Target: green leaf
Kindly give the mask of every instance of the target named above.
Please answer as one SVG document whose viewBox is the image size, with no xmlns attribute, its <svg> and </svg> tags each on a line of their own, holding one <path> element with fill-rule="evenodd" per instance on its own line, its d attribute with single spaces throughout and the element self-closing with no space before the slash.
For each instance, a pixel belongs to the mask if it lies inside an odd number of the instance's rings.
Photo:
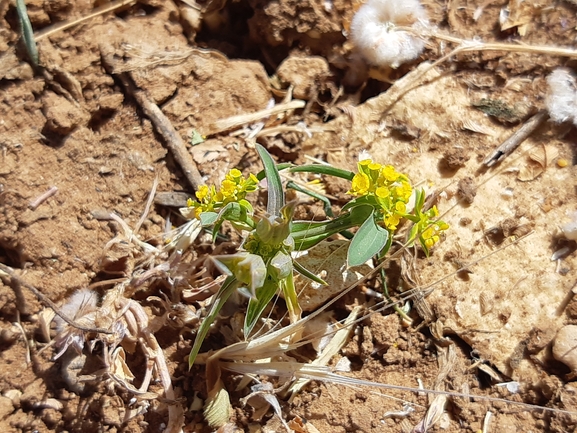
<svg viewBox="0 0 577 433">
<path fill-rule="evenodd" d="M 329 165 L 319 164 L 310 164 L 308 165 L 296 166 L 289 169 L 290 172 L 305 172 L 317 174 L 321 174 L 328 175 L 345 179 L 352 181 L 355 173 L 351 172 L 347 170 L 339 169 Z"/>
<path fill-rule="evenodd" d="M 317 222 L 305 221 L 295 221 L 291 226 L 291 234 L 295 242 L 295 250 L 300 251 L 308 249 L 332 235 L 348 229 L 354 227 L 362 225 L 368 217 L 372 214 L 373 210 L 372 206 L 368 205 L 359 205 L 350 211 L 340 216 L 333 220 Z"/>
<path fill-rule="evenodd" d="M 214 321 L 217 315 L 230 296 L 240 284 L 233 276 L 229 276 L 223 283 L 216 295 L 214 295 L 210 311 L 209 312 L 202 322 L 197 332 L 193 346 L 189 355 L 189 369 L 193 365 L 211 325 Z"/>
<path fill-rule="evenodd" d="M 19 19 L 21 27 L 22 34 L 26 49 L 28 55 L 34 66 L 39 66 L 39 56 L 32 26 L 28 15 L 26 6 L 24 0 L 16 0 L 16 9 Z"/>
<path fill-rule="evenodd" d="M 197 131 L 198 130 L 193 129 L 190 138 L 190 142 L 191 146 L 194 146 L 203 143 L 206 139 L 207 138 Z"/>
<path fill-rule="evenodd" d="M 372 213 L 371 216 L 366 219 L 353 238 L 349 247 L 347 260 L 348 266 L 357 266 L 361 265 L 371 258 L 379 253 L 386 245 L 389 239 L 389 232 L 385 229 L 377 225 Z"/>
<path fill-rule="evenodd" d="M 416 191 L 415 203 L 414 210 L 415 214 L 419 216 L 421 215 L 425 200 L 425 193 L 423 189 L 420 189 Z"/>
<path fill-rule="evenodd" d="M 245 317 L 244 332 L 245 339 L 248 338 L 261 315 L 276 293 L 278 289 L 278 282 L 274 281 L 269 275 L 266 280 L 263 286 L 256 290 L 256 297 L 251 299 L 250 300 L 247 308 L 247 312 Z"/>
<path fill-rule="evenodd" d="M 327 197 L 321 194 L 301 186 L 292 181 L 288 181 L 286 185 L 287 188 L 290 188 L 310 196 L 323 202 L 323 207 L 326 215 L 330 217 L 335 217 L 331 207 L 331 204 Z"/>
<path fill-rule="evenodd" d="M 369 205 L 376 209 L 380 207 L 374 195 L 366 195 L 354 199 L 345 204 L 342 208 L 340 212 L 344 212 L 350 209 L 363 205 Z"/>
<path fill-rule="evenodd" d="M 280 216 L 280 211 L 284 204 L 284 193 L 280 176 L 274 161 L 266 149 L 261 145 L 257 143 L 256 148 L 263 163 L 264 168 L 268 185 L 267 213 L 272 216 Z"/>
<path fill-rule="evenodd" d="M 243 221 L 243 209 L 239 203 L 235 202 L 230 202 L 221 209 L 218 214 L 216 221 L 214 222 L 213 235 L 213 243 L 221 227 L 225 220 L 234 221 Z M 246 210 L 244 210 L 244 215 L 246 215 Z"/>
<path fill-rule="evenodd" d="M 279 172 L 286 169 L 290 168 L 294 166 L 294 164 L 290 163 L 280 163 L 276 165 L 276 167 Z M 265 172 L 266 171 L 262 170 L 255 175 L 259 181 L 261 181 L 266 177 Z"/>
<path fill-rule="evenodd" d="M 214 212 L 210 212 L 209 211 L 205 212 L 200 213 L 200 220 L 203 227 L 209 227 L 213 225 L 216 221 L 218 218 L 218 213 Z"/>
<path fill-rule="evenodd" d="M 296 260 L 293 261 L 293 266 L 295 270 L 305 277 L 319 284 L 324 286 L 328 285 L 327 282 L 326 282 L 303 266 Z"/>
<path fill-rule="evenodd" d="M 254 213 L 254 209 L 251 203 L 245 199 L 240 199 L 238 202 L 245 210 L 246 208 L 246 212 L 251 215 Z"/>
</svg>

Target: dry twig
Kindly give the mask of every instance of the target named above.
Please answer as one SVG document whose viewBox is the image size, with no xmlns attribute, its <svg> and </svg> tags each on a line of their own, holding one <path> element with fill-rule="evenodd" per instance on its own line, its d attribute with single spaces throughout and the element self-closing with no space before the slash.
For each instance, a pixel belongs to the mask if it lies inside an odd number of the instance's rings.
<svg viewBox="0 0 577 433">
<path fill-rule="evenodd" d="M 163 113 L 159 107 L 153 102 L 145 91 L 137 88 L 126 73 L 115 74 L 113 54 L 109 49 L 101 46 L 102 61 L 105 68 L 109 74 L 117 76 L 129 94 L 134 97 L 146 116 L 150 119 L 158 133 L 162 136 L 168 148 L 171 152 L 175 160 L 181 168 L 189 184 L 195 191 L 204 183 L 200 174 L 182 139 L 169 120 Z"/>
<path fill-rule="evenodd" d="M 52 186 L 52 187 L 29 203 L 29 209 L 34 210 L 49 198 L 53 196 L 57 193 L 58 189 L 56 186 Z"/>
<path fill-rule="evenodd" d="M 537 113 L 533 116 L 520 128 L 506 140 L 492 153 L 484 160 L 483 164 L 488 167 L 490 167 L 496 164 L 508 156 L 542 124 L 548 117 L 547 111 L 543 110 Z"/>
</svg>

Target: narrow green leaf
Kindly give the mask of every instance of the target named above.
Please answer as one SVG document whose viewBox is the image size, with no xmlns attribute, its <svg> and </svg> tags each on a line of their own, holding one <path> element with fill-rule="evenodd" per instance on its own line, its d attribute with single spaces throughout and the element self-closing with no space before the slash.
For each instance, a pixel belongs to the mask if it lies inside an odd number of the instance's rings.
<svg viewBox="0 0 577 433">
<path fill-rule="evenodd" d="M 226 205 L 219 211 L 217 219 L 214 223 L 213 234 L 213 243 L 216 238 L 216 236 L 225 220 L 234 221 L 242 221 L 242 208 L 237 202 L 231 202 Z"/>
<path fill-rule="evenodd" d="M 279 172 L 283 170 L 285 170 L 289 168 L 294 167 L 294 164 L 290 163 L 280 163 L 276 165 L 276 167 Z M 262 181 L 266 176 L 265 172 L 266 171 L 262 170 L 255 175 L 259 181 Z"/>
<path fill-rule="evenodd" d="M 216 295 L 214 295 L 210 311 L 209 312 L 202 322 L 197 332 L 193 346 L 189 355 L 189 369 L 193 365 L 211 325 L 214 321 L 217 315 L 230 296 L 239 285 L 239 283 L 233 276 L 229 276 L 223 283 Z"/>
<path fill-rule="evenodd" d="M 425 199 L 425 193 L 423 189 L 420 189 L 416 191 L 415 205 L 415 212 L 418 216 L 422 213 L 422 209 L 424 205 Z"/>
<path fill-rule="evenodd" d="M 339 169 L 329 165 L 319 164 L 310 164 L 308 165 L 296 166 L 289 169 L 290 172 L 305 172 L 317 174 L 321 174 L 328 175 L 345 179 L 352 181 L 355 173 L 351 172 L 347 170 Z"/>
<path fill-rule="evenodd" d="M 354 208 L 350 211 L 332 220 L 318 222 L 302 221 L 293 222 L 291 226 L 291 234 L 295 242 L 295 250 L 300 251 L 308 249 L 334 234 L 339 233 L 350 228 L 362 225 L 367 218 L 371 215 L 373 210 L 372 206 L 362 205 Z"/>
<path fill-rule="evenodd" d="M 321 194 L 301 186 L 292 181 L 288 181 L 286 187 L 290 188 L 312 197 L 323 202 L 323 207 L 325 212 L 328 217 L 334 217 L 334 213 L 333 213 L 329 199 L 325 196 Z"/>
<path fill-rule="evenodd" d="M 251 299 L 250 299 L 245 317 L 244 332 L 245 339 L 248 338 L 261 315 L 276 293 L 278 289 L 278 282 L 274 281 L 269 275 L 263 286 L 256 290 L 256 297 Z"/>
<path fill-rule="evenodd" d="M 347 260 L 348 266 L 357 266 L 361 265 L 371 258 L 379 253 L 386 245 L 389 238 L 389 232 L 385 229 L 377 225 L 372 214 L 370 215 L 359 229 L 352 240 L 349 247 Z"/>
<path fill-rule="evenodd" d="M 348 202 L 342 207 L 341 212 L 345 212 L 346 211 L 362 205 L 369 205 L 375 208 L 380 207 L 374 195 L 369 196 L 367 195 L 365 196 L 358 197 Z"/>
<path fill-rule="evenodd" d="M 31 60 L 34 66 L 39 66 L 39 56 L 32 26 L 28 15 L 26 6 L 24 0 L 16 0 L 16 8 L 20 23 L 23 38 L 27 53 Z"/>
<path fill-rule="evenodd" d="M 274 161 L 266 149 L 261 145 L 257 143 L 256 148 L 263 163 L 264 168 L 268 185 L 267 214 L 274 216 L 280 216 L 280 211 L 284 204 L 284 193 L 280 176 Z"/>
<path fill-rule="evenodd" d="M 303 266 L 296 260 L 293 261 L 293 266 L 295 270 L 305 277 L 321 285 L 327 285 L 327 282 L 326 282 Z"/>
</svg>

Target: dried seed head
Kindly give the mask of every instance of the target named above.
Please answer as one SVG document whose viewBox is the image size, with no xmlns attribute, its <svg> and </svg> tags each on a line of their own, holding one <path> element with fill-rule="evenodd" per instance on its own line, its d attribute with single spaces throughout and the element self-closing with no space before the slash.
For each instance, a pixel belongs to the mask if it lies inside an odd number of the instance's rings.
<svg viewBox="0 0 577 433">
<path fill-rule="evenodd" d="M 86 289 L 81 289 L 71 295 L 64 305 L 60 308 L 61 313 L 68 317 L 70 319 L 75 321 L 96 310 L 98 299 L 98 295 L 92 290 L 85 288 Z M 55 321 L 59 333 L 63 331 L 66 324 L 62 318 L 56 316 Z"/>
<path fill-rule="evenodd" d="M 395 29 L 396 26 L 412 26 L 417 29 L 419 25 L 427 25 L 427 14 L 418 0 L 370 0 L 359 9 L 351 21 L 350 36 L 357 49 L 368 62 L 376 66 L 389 66 L 396 68 L 401 64 L 417 58 L 424 48 L 424 41 L 405 31 Z"/>
<path fill-rule="evenodd" d="M 60 312 L 68 318 L 83 326 L 90 327 L 95 327 L 95 313 L 97 309 L 98 296 L 94 291 L 87 289 L 81 289 L 73 294 L 61 308 Z M 55 339 L 56 346 L 60 349 L 53 357 L 54 361 L 66 352 L 68 348 L 72 346 L 78 353 L 81 353 L 85 342 L 85 337 L 82 331 L 69 325 L 61 317 L 57 316 L 54 320 L 56 325 L 57 335 Z"/>
<path fill-rule="evenodd" d="M 552 120 L 559 123 L 570 121 L 576 125 L 577 119 L 577 84 L 574 76 L 569 69 L 562 68 L 558 68 L 551 73 L 547 78 L 547 82 L 549 87 L 546 97 L 546 105 L 550 116 Z"/>
</svg>

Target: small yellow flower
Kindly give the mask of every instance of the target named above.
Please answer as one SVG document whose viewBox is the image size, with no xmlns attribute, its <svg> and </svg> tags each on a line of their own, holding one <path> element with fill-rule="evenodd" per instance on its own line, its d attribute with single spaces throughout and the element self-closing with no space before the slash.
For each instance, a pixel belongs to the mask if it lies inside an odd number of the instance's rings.
<svg viewBox="0 0 577 433">
<path fill-rule="evenodd" d="M 353 177 L 351 191 L 350 189 L 350 194 L 362 196 L 368 193 L 371 186 L 370 180 L 368 176 L 364 173 L 359 172 Z"/>
<path fill-rule="evenodd" d="M 429 248 L 433 247 L 440 239 L 438 235 L 433 235 L 433 236 L 425 240 L 425 245 Z"/>
<path fill-rule="evenodd" d="M 380 198 L 386 198 L 390 196 L 390 192 L 388 188 L 383 186 L 379 186 L 375 191 L 375 195 Z"/>
<path fill-rule="evenodd" d="M 381 175 L 387 180 L 387 181 L 392 182 L 396 181 L 399 177 L 400 174 L 395 170 L 393 166 L 389 165 L 382 167 Z"/>
<path fill-rule="evenodd" d="M 395 203 L 395 209 L 398 213 L 402 214 L 406 213 L 406 206 L 404 202 L 400 201 L 399 201 Z"/>
<path fill-rule="evenodd" d="M 400 220 L 400 216 L 397 214 L 391 214 L 390 216 L 386 217 L 385 217 L 384 221 L 386 228 L 392 230 L 396 230 L 398 223 L 399 225 Z"/>
<path fill-rule="evenodd" d="M 196 192 L 195 194 L 198 200 L 202 202 L 207 197 L 209 193 L 209 189 L 207 185 L 202 185 Z"/>
<path fill-rule="evenodd" d="M 214 211 L 221 208 L 231 202 L 237 202 L 245 199 L 247 193 L 256 191 L 258 188 L 258 180 L 254 174 L 250 174 L 246 180 L 239 169 L 233 168 L 226 175 L 218 191 L 214 185 L 210 186 L 204 185 L 200 187 L 195 194 L 199 202 L 189 199 L 186 206 L 195 208 L 195 217 L 198 218 L 202 212 Z"/>
<path fill-rule="evenodd" d="M 440 237 L 439 234 L 443 231 L 449 228 L 448 224 L 441 221 L 437 222 L 439 223 L 434 223 L 424 230 L 421 236 L 422 241 L 423 241 L 427 248 L 430 248 L 440 241 Z"/>
<path fill-rule="evenodd" d="M 409 182 L 405 181 L 402 181 L 400 186 L 395 187 L 395 194 L 402 200 L 406 203 L 410 199 L 412 192 L 412 188 Z"/>
<path fill-rule="evenodd" d="M 226 178 L 236 183 L 238 183 L 242 178 L 242 174 L 239 169 L 234 168 L 229 171 L 229 172 L 226 176 Z"/>
<path fill-rule="evenodd" d="M 222 194 L 225 198 L 234 198 L 235 196 L 237 186 L 234 182 L 227 179 L 226 179 L 222 182 L 221 186 L 221 190 Z"/>
</svg>

